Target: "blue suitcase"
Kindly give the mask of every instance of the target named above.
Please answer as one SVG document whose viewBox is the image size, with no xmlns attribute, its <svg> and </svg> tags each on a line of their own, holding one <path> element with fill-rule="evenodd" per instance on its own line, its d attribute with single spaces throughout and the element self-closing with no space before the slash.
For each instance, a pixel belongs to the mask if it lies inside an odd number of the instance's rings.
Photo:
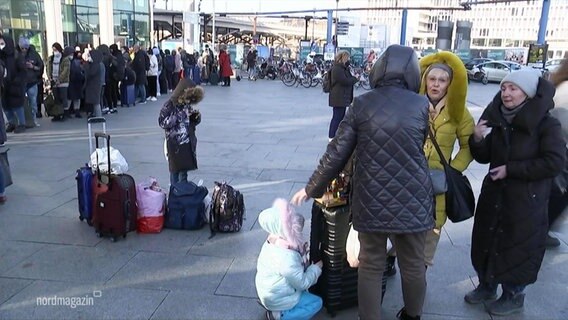
<svg viewBox="0 0 568 320">
<path fill-rule="evenodd" d="M 196 85 L 200 85 L 202 81 L 201 80 L 201 71 L 199 66 L 197 65 L 195 65 L 193 71 L 193 80 Z"/>
<path fill-rule="evenodd" d="M 130 105 L 134 106 L 135 104 L 135 85 L 126 85 L 122 86 L 122 84 L 120 88 L 121 94 L 121 104 L 124 108 L 124 106 L 129 107 Z"/>
<path fill-rule="evenodd" d="M 93 197 L 93 182 L 94 174 L 92 169 L 87 162 L 83 167 L 79 168 L 76 172 L 77 189 L 77 193 L 79 213 L 79 219 L 82 221 L 86 220 L 89 225 L 92 225 Z M 92 141 L 92 123 L 102 123 L 103 131 L 106 132 L 106 122 L 105 118 L 99 117 L 88 118 L 88 133 L 90 154 L 94 153 Z"/>
<path fill-rule="evenodd" d="M 198 186 L 194 183 L 185 181 L 174 184 L 170 186 L 168 201 L 168 209 L 166 213 L 164 227 L 172 229 L 195 230 L 200 229 L 205 226 L 206 222 L 205 205 L 204 200 L 208 193 L 207 187 L 202 186 Z"/>
</svg>

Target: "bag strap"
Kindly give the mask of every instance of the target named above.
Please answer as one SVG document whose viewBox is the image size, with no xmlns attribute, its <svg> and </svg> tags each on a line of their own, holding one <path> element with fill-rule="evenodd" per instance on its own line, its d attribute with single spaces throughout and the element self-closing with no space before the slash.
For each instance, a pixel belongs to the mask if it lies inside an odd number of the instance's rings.
<svg viewBox="0 0 568 320">
<path fill-rule="evenodd" d="M 449 163 L 446 160 L 437 142 L 430 126 L 429 124 L 428 126 L 428 134 L 439 156 L 443 166 L 445 167 L 443 168 L 449 167 Z"/>
</svg>

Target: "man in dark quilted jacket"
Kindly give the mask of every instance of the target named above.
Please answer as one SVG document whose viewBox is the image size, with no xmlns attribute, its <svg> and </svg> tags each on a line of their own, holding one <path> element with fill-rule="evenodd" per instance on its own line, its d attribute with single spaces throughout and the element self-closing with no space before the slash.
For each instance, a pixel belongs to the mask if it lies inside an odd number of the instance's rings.
<svg viewBox="0 0 568 320">
<path fill-rule="evenodd" d="M 381 320 L 381 280 L 385 266 L 387 237 L 391 236 L 397 247 L 403 292 L 404 306 L 398 314 L 399 319 L 420 319 L 426 292 L 426 283 L 424 261 L 425 234 L 434 227 L 434 210 L 432 185 L 423 148 L 428 129 L 428 99 L 418 94 L 420 86 L 420 72 L 417 58 L 411 48 L 392 44 L 373 66 L 370 77 L 373 90 L 354 99 L 334 138 L 330 143 L 306 186 L 293 196 L 292 203 L 297 205 L 308 199 L 322 196 L 329 182 L 339 174 L 353 153 L 353 171 L 350 201 L 354 229 L 358 231 L 360 244 L 358 283 L 359 317 L 363 320 Z"/>
</svg>

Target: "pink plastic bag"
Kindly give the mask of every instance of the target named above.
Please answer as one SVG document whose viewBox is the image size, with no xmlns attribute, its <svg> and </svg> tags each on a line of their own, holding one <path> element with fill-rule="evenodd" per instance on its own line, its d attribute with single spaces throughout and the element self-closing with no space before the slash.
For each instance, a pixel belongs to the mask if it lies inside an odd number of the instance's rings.
<svg viewBox="0 0 568 320">
<path fill-rule="evenodd" d="M 166 194 L 159 186 L 155 178 L 150 178 L 149 180 L 136 186 L 138 210 L 138 232 L 143 233 L 158 233 L 162 231 L 166 204 Z"/>
</svg>

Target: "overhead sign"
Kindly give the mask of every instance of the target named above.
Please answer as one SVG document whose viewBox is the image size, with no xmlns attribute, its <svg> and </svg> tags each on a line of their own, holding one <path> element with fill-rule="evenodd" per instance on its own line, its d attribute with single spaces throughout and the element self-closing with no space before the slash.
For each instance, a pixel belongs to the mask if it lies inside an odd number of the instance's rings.
<svg viewBox="0 0 568 320">
<path fill-rule="evenodd" d="M 349 27 L 350 23 L 345 21 L 341 21 L 337 23 L 337 35 L 348 35 L 349 31 Z"/>
</svg>

